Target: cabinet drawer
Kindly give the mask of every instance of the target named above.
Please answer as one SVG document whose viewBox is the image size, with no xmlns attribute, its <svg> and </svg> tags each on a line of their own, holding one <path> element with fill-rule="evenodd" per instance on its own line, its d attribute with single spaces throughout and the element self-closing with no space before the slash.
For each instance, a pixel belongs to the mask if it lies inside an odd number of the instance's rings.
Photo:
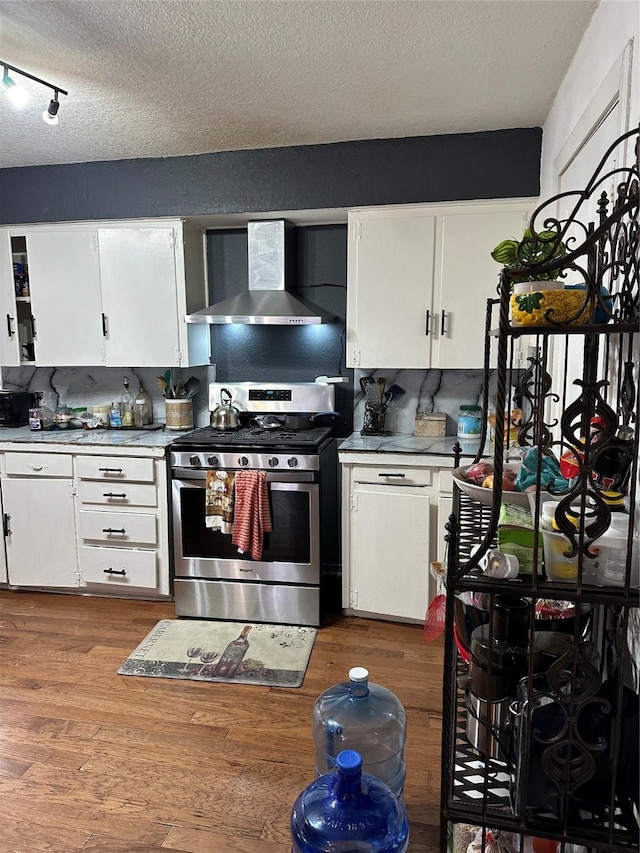
<svg viewBox="0 0 640 853">
<path fill-rule="evenodd" d="M 83 583 L 93 583 L 150 588 L 157 588 L 157 551 L 145 551 L 130 549 L 108 548 L 83 546 L 80 549 L 80 566 Z"/>
<path fill-rule="evenodd" d="M 76 466 L 77 476 L 81 479 L 110 480 L 129 480 L 141 482 L 155 482 L 154 460 L 150 458 L 138 458 L 111 456 L 79 456 L 76 460 Z"/>
<path fill-rule="evenodd" d="M 131 482 L 124 482 L 119 484 L 95 482 L 95 481 L 84 480 L 79 483 L 78 493 L 80 501 L 84 504 L 97 504 L 111 507 L 124 506 L 130 506 L 153 507 L 157 506 L 157 490 L 154 484 Z"/>
<path fill-rule="evenodd" d="M 35 452 L 29 453 L 7 452 L 5 456 L 6 475 L 21 475 L 49 477 L 73 477 L 72 459 L 71 455 L 44 453 Z"/>
<path fill-rule="evenodd" d="M 412 468 L 401 466 L 353 466 L 353 482 L 362 483 L 384 485 L 413 486 L 431 486 L 433 473 L 432 468 Z"/>
<path fill-rule="evenodd" d="M 157 545 L 157 521 L 156 514 L 106 512 L 86 510 L 80 510 L 79 515 L 79 534 L 81 539 L 112 543 L 113 545 L 135 543 L 149 545 Z"/>
</svg>

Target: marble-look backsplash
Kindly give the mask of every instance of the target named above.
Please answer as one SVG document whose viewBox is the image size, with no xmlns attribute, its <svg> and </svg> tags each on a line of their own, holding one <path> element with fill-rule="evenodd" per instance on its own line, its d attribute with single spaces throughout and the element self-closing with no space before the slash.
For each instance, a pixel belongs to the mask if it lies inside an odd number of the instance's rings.
<svg viewBox="0 0 640 853">
<path fill-rule="evenodd" d="M 361 430 L 364 412 L 364 398 L 360 389 L 360 379 L 364 376 L 385 377 L 387 389 L 396 384 L 406 392 L 388 404 L 384 428 L 394 433 L 413 434 L 416 412 L 437 412 L 446 413 L 446 435 L 453 435 L 457 433 L 458 410 L 460 405 L 482 405 L 483 369 L 461 369 L 384 370 L 354 370 L 354 430 Z M 489 382 L 489 400 L 493 399 L 494 373 Z"/>
<path fill-rule="evenodd" d="M 0 388 L 7 390 L 39 391 L 44 392 L 44 402 L 51 408 L 62 405 L 72 408 L 108 404 L 121 398 L 124 376 L 129 377 L 131 394 L 135 397 L 141 383 L 152 397 L 154 423 L 165 423 L 165 398 L 156 385 L 156 378 L 165 372 L 160 368 L 61 367 L 53 368 L 23 366 L 18 367 L 3 367 L 0 372 Z M 215 368 L 197 367 L 172 370 L 172 379 L 183 383 L 193 375 L 200 380 L 201 386 L 193 401 L 195 427 L 207 425 L 209 421 L 208 396 L 208 382 L 215 379 Z"/>
</svg>

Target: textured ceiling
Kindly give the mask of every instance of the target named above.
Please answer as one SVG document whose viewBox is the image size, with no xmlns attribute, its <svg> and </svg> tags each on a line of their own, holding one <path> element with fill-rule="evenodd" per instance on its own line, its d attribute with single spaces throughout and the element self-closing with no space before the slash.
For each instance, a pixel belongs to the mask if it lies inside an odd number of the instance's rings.
<svg viewBox="0 0 640 853">
<path fill-rule="evenodd" d="M 40 117 L 52 93 L 19 77 L 15 78 L 33 95 L 30 105 L 18 111 L 0 96 L 0 167 L 193 154 L 228 150 L 323 143 L 360 139 L 468 132 L 541 125 L 598 2 L 585 0 L 218 0 L 0 0 L 0 59 L 70 91 L 61 101 L 58 126 L 47 126 Z"/>
</svg>

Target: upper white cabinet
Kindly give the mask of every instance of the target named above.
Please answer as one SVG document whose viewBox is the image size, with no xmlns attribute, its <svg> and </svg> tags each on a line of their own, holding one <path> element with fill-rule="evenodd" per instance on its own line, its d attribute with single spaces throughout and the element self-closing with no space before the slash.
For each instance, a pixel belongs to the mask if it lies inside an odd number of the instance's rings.
<svg viewBox="0 0 640 853">
<path fill-rule="evenodd" d="M 504 238 L 521 236 L 536 200 L 519 200 L 373 208 L 353 210 L 348 215 L 347 361 L 348 367 L 379 368 L 481 368 L 484 358 L 485 318 L 486 298 L 496 297 L 500 268 L 491 257 L 491 250 Z"/>
<path fill-rule="evenodd" d="M 181 219 L 147 220 L 11 227 L 0 233 L 0 289 L 4 314 L 0 331 L 0 363 L 9 366 L 29 362 L 44 366 L 190 366 L 208 363 L 210 351 L 208 328 L 188 329 L 184 315 L 206 305 L 204 231 Z M 16 293 L 12 263 L 24 254 L 28 266 L 29 284 L 27 295 Z"/>
<path fill-rule="evenodd" d="M 347 353 L 348 367 L 394 367 L 417 368 L 428 366 L 430 362 L 430 327 L 434 321 L 431 315 L 433 299 L 436 216 L 416 209 L 349 211 L 348 221 Z"/>
</svg>

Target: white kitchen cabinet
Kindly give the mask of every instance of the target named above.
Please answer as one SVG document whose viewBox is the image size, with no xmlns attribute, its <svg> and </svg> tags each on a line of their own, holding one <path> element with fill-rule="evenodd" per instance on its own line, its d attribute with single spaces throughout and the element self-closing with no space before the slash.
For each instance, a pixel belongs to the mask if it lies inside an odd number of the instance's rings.
<svg viewBox="0 0 640 853">
<path fill-rule="evenodd" d="M 4 456 L 2 474 L 2 495 L 4 519 L 4 538 L 6 550 L 8 581 L 11 586 L 58 588 L 76 588 L 80 585 L 75 527 L 74 486 L 72 478 L 72 457 L 67 455 L 7 452 Z"/>
<path fill-rule="evenodd" d="M 444 560 L 444 537 L 440 535 L 440 527 L 447 521 L 439 513 L 441 481 L 446 490 L 449 460 L 410 454 L 384 454 L 382 461 L 379 454 L 345 453 L 339 455 L 343 471 L 343 605 L 351 615 L 372 616 L 410 622 L 423 622 L 428 605 L 435 592 L 429 570 L 432 560 Z"/>
<path fill-rule="evenodd" d="M 31 360 L 22 343 L 33 342 L 36 364 L 44 366 L 183 367 L 210 363 L 210 329 L 185 324 L 185 315 L 207 305 L 203 230 L 182 219 L 72 223 L 56 225 L 13 226 L 0 231 L 0 292 L 4 316 L 0 328 L 0 363 L 9 367 Z M 29 269 L 30 291 L 28 298 L 16 298 L 11 253 L 24 244 Z"/>
<path fill-rule="evenodd" d="M 141 593 L 147 591 L 162 595 L 169 594 L 169 571 L 166 467 L 163 460 L 125 456 L 97 455 L 78 455 L 75 460 L 75 472 L 78 484 L 78 502 L 77 521 L 80 569 L 83 584 L 89 589 Z"/>
<path fill-rule="evenodd" d="M 35 358 L 37 364 L 51 366 L 76 366 L 103 364 L 104 350 L 102 338 L 100 276 L 97 236 L 95 229 L 80 230 L 54 229 L 26 234 L 26 244 L 29 270 L 31 310 L 33 321 Z"/>
<path fill-rule="evenodd" d="M 347 366 L 373 369 L 481 368 L 484 358 L 485 307 L 487 298 L 495 297 L 500 268 L 491 257 L 490 252 L 502 239 L 521 235 L 534 205 L 534 200 L 517 200 L 394 206 L 351 210 L 348 219 Z"/>
<path fill-rule="evenodd" d="M 180 220 L 164 223 L 150 221 L 119 226 L 100 227 L 98 231 L 103 312 L 104 316 L 106 365 L 111 366 L 188 366 L 209 363 L 209 329 L 189 331 L 185 319 L 186 314 L 206 305 L 203 232 Z"/>
</svg>

